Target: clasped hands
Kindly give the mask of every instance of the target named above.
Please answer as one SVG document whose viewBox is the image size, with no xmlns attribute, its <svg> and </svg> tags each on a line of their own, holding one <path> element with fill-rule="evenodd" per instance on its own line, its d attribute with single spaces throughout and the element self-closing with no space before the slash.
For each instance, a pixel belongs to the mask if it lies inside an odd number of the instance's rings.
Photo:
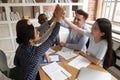
<svg viewBox="0 0 120 80">
<path fill-rule="evenodd" d="M 63 6 L 61 6 L 58 4 L 57 4 L 53 14 L 54 20 L 55 18 L 57 22 L 58 20 L 58 22 L 62 20 L 65 16 L 65 12 Z"/>
</svg>

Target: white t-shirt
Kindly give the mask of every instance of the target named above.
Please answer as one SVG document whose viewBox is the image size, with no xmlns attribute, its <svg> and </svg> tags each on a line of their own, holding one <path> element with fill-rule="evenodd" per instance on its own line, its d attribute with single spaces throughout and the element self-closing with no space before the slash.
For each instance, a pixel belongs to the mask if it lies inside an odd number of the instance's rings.
<svg viewBox="0 0 120 80">
<path fill-rule="evenodd" d="M 103 65 L 104 57 L 106 53 L 108 46 L 107 48 L 108 44 L 107 41 L 104 39 L 97 43 L 95 43 L 94 38 L 90 33 L 91 32 L 85 31 L 85 35 L 89 36 L 90 40 L 88 50 L 87 51 L 89 54 L 90 55 L 100 60 L 100 63 L 99 63 L 101 67 Z"/>
</svg>

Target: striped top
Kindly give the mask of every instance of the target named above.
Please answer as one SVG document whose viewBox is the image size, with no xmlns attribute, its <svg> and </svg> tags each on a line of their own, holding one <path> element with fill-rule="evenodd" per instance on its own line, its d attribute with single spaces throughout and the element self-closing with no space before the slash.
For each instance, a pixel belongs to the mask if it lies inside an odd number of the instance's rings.
<svg viewBox="0 0 120 80">
<path fill-rule="evenodd" d="M 14 64 L 16 65 L 16 69 L 19 69 L 17 70 L 16 71 L 16 76 L 17 76 L 15 80 L 36 80 L 36 78 L 38 71 L 40 63 L 43 59 L 43 57 L 45 53 L 54 42 L 54 39 L 58 33 L 60 28 L 60 24 L 58 21 L 55 26 L 55 28 L 54 28 L 52 33 L 49 37 L 44 43 L 39 46 L 24 45 L 24 44 L 19 45 L 19 46 L 16 51 L 15 59 L 14 60 Z"/>
</svg>

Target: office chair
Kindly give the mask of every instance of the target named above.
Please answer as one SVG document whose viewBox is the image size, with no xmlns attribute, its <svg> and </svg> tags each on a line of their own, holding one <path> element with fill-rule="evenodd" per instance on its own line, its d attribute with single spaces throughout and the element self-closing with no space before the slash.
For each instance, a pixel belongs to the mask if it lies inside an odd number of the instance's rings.
<svg viewBox="0 0 120 80">
<path fill-rule="evenodd" d="M 115 67 L 116 66 L 117 56 L 116 52 L 112 49 L 112 57 L 111 62 L 108 68 L 107 69 L 109 68 L 110 67 L 114 66 Z M 104 66 L 103 64 L 103 68 L 105 68 L 106 69 Z M 103 61 L 103 63 L 104 63 L 104 62 Z"/>
<path fill-rule="evenodd" d="M 1 49 L 0 51 L 0 71 L 5 75 L 8 77 L 9 75 L 9 68 L 7 64 L 7 58 L 5 54 Z"/>
<path fill-rule="evenodd" d="M 115 67 L 119 70 L 120 70 L 120 66 L 117 64 L 115 64 L 114 67 Z M 120 56 L 116 55 L 116 60 L 120 61 Z"/>
</svg>

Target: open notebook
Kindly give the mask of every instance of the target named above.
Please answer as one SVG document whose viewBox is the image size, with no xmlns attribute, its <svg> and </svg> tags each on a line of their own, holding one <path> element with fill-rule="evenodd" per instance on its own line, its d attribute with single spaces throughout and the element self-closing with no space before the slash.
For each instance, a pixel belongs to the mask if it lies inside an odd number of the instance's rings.
<svg viewBox="0 0 120 80">
<path fill-rule="evenodd" d="M 88 68 L 82 68 L 81 67 L 80 72 L 76 80 L 111 80 L 111 74 L 109 73 L 96 70 Z"/>
</svg>

